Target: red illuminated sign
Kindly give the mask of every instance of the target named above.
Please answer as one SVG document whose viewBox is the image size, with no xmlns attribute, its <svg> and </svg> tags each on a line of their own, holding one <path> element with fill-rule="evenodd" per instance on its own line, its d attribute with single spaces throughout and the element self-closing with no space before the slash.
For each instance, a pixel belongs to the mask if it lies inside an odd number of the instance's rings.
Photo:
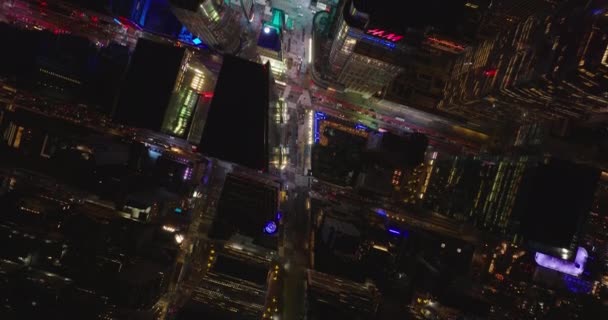
<svg viewBox="0 0 608 320">
<path fill-rule="evenodd" d="M 491 78 L 491 77 L 495 77 L 497 73 L 497 70 L 495 69 L 489 69 L 485 71 L 484 72 L 484 76 Z"/>
<path fill-rule="evenodd" d="M 402 37 L 404 36 L 391 33 L 390 33 L 384 30 L 379 29 L 375 28 L 377 29 L 370 29 L 366 31 L 366 33 L 374 36 L 394 42 L 396 42 L 404 38 Z"/>
<path fill-rule="evenodd" d="M 459 44 L 446 40 L 433 37 L 429 37 L 426 39 L 432 43 L 447 47 L 454 50 L 461 51 L 465 49 L 465 47 Z"/>
</svg>

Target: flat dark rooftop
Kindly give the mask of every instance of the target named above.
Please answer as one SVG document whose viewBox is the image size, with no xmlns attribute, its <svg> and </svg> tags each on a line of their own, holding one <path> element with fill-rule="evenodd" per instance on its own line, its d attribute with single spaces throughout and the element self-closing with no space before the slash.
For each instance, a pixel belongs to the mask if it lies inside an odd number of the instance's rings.
<svg viewBox="0 0 608 320">
<path fill-rule="evenodd" d="M 279 31 L 273 27 L 264 27 L 259 37 L 257 42 L 258 46 L 269 49 L 275 51 L 280 51 L 281 47 L 281 41 Z M 266 28 L 268 28 L 269 32 L 265 32 Z"/>
<path fill-rule="evenodd" d="M 524 237 L 527 241 L 548 247 L 559 248 L 568 248 L 574 238 L 580 230 L 581 225 L 590 211 L 600 172 L 592 167 L 557 159 L 552 159 L 548 164 L 543 164 L 536 168 L 528 170 L 522 182 L 522 187 L 518 195 L 516 206 L 516 212 L 521 218 L 522 229 Z M 547 250 L 547 254 L 553 254 Z"/>
<path fill-rule="evenodd" d="M 185 50 L 186 49 L 159 43 L 150 40 L 142 39 L 137 43 L 135 51 L 132 57 L 126 80 L 123 86 L 114 117 L 119 122 L 130 126 L 158 131 L 161 129 L 164 116 L 171 97 L 175 82 L 179 72 Z"/>
<path fill-rule="evenodd" d="M 227 177 L 218 203 L 217 214 L 210 233 L 211 238 L 228 240 L 234 234 L 238 234 L 252 238 L 254 243 L 270 249 L 276 249 L 276 237 L 263 233 L 264 227 L 267 222 L 275 219 L 278 206 L 278 191 L 276 187 L 259 181 L 230 174 Z"/>
<path fill-rule="evenodd" d="M 224 61 L 216 85 L 213 99 L 210 106 L 199 149 L 206 155 L 257 170 L 268 170 L 268 133 L 270 89 L 270 67 L 231 56 L 225 56 Z"/>
<path fill-rule="evenodd" d="M 219 255 L 213 269 L 215 272 L 242 279 L 260 285 L 264 286 L 266 282 L 268 273 L 268 266 L 251 263 L 232 257 L 225 255 Z"/>
</svg>

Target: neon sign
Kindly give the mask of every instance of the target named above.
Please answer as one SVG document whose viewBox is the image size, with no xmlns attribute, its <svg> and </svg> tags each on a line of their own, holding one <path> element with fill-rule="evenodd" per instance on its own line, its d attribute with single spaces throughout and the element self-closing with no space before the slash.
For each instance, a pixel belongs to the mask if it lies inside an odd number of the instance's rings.
<svg viewBox="0 0 608 320">
<path fill-rule="evenodd" d="M 535 255 L 535 260 L 537 264 L 543 267 L 574 276 L 578 277 L 583 273 L 586 262 L 588 257 L 588 253 L 584 247 L 578 247 L 574 262 L 570 262 L 556 257 L 551 256 L 538 252 Z"/>
<path fill-rule="evenodd" d="M 497 70 L 495 69 L 489 69 L 485 71 L 484 72 L 484 76 L 489 77 L 487 78 L 495 77 L 497 73 Z"/>
<path fill-rule="evenodd" d="M 388 40 L 394 42 L 396 42 L 404 38 L 402 37 L 404 36 L 391 33 L 390 33 L 384 30 L 379 29 L 375 28 L 377 29 L 370 29 L 366 31 L 366 33 L 374 36 L 380 38 Z"/>
<path fill-rule="evenodd" d="M 275 222 L 273 221 L 269 221 L 265 226 L 264 228 L 264 232 L 268 234 L 272 234 L 276 232 L 277 230 L 277 226 Z"/>
<path fill-rule="evenodd" d="M 446 40 L 432 37 L 428 37 L 427 40 L 435 44 L 447 47 L 447 48 L 459 51 L 461 51 L 465 49 L 465 47 L 459 44 Z"/>
</svg>

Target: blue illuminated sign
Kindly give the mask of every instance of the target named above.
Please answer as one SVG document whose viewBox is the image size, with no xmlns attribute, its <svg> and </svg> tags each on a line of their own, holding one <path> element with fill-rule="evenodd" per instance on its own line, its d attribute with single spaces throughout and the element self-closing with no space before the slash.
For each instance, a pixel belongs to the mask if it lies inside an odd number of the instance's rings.
<svg viewBox="0 0 608 320">
<path fill-rule="evenodd" d="M 184 211 L 180 208 L 175 208 L 174 212 L 177 213 L 181 213 Z"/>
<path fill-rule="evenodd" d="M 400 231 L 390 228 L 388 229 L 389 233 L 391 233 L 396 235 L 400 235 L 401 233 Z"/>
<path fill-rule="evenodd" d="M 320 120 L 324 120 L 326 119 L 326 115 L 322 112 L 317 112 L 319 111 L 315 112 L 315 116 L 313 132 L 314 132 L 314 142 L 317 143 L 319 142 L 320 138 L 319 127 L 318 123 Z"/>
<path fill-rule="evenodd" d="M 358 130 L 364 131 L 368 129 L 367 127 L 361 124 L 357 123 L 355 126 L 355 129 Z"/>
<path fill-rule="evenodd" d="M 275 222 L 274 221 L 270 221 L 265 225 L 264 230 L 264 232 L 268 234 L 274 234 L 277 230 L 277 226 Z"/>
<path fill-rule="evenodd" d="M 352 31 L 348 34 L 351 38 L 361 39 L 371 43 L 385 47 L 388 49 L 392 49 L 396 48 L 396 44 L 393 42 L 380 38 L 365 34 L 359 34 Z"/>
<path fill-rule="evenodd" d="M 198 37 L 196 39 L 195 37 L 192 41 L 195 45 L 199 45 L 203 43 L 202 42 Z"/>
<path fill-rule="evenodd" d="M 401 231 L 396 229 L 390 228 L 389 227 L 388 232 L 394 235 L 401 235 L 405 237 L 406 239 L 409 235 L 407 230 L 405 230 Z"/>
</svg>

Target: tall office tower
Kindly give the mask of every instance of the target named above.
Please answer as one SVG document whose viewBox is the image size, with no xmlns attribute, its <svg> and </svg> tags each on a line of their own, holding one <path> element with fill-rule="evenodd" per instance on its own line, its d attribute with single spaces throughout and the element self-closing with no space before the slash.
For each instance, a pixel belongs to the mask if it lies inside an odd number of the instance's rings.
<svg viewBox="0 0 608 320">
<path fill-rule="evenodd" d="M 121 83 L 116 79 L 121 79 L 127 70 L 130 57 L 129 48 L 118 44 L 112 41 L 109 45 L 98 49 L 95 59 L 97 67 L 93 72 L 94 75 L 91 80 L 87 81 L 87 104 L 96 106 L 104 113 L 110 115 L 117 98 L 120 92 Z"/>
<path fill-rule="evenodd" d="M 280 80 L 284 80 L 286 67 L 284 61 L 283 46 L 282 44 L 283 24 L 281 20 L 280 26 L 266 25 L 263 26 L 257 41 L 257 51 L 261 59 L 262 63 L 270 62 L 272 72 L 275 79 Z M 278 9 L 272 12 L 284 17 L 284 13 Z"/>
<path fill-rule="evenodd" d="M 597 188 L 592 209 L 593 212 L 595 212 L 604 217 L 608 216 L 608 171 L 603 171 L 600 176 L 600 181 Z"/>
<path fill-rule="evenodd" d="M 464 91 L 471 76 L 483 73 L 481 69 L 486 65 L 493 45 L 491 42 L 479 42 L 477 37 L 480 24 L 487 10 L 488 5 L 484 0 L 463 2 L 457 1 L 451 2 L 448 9 L 454 17 L 445 17 L 442 13 L 446 9 L 442 7 L 438 18 L 433 16 L 436 10 L 420 11 L 419 23 L 410 26 L 407 21 L 401 22 L 408 27 L 404 42 L 408 44 L 407 49 L 401 53 L 402 65 L 404 72 L 397 76 L 386 92 L 385 98 L 391 100 L 421 108 L 433 109 L 444 104 L 460 91 Z M 479 85 L 476 90 L 483 89 Z"/>
<path fill-rule="evenodd" d="M 420 108 L 436 109 L 472 120 L 478 119 L 480 123 L 507 119 L 500 109 L 475 108 L 461 104 L 483 97 L 496 90 L 504 88 L 530 78 L 533 71 L 535 33 L 541 24 L 540 19 L 528 18 L 501 32 L 485 38 L 479 33 L 484 30 L 482 18 L 492 9 L 466 2 L 464 13 L 476 23 L 477 29 L 470 27 L 470 33 L 451 37 L 448 33 L 430 34 L 419 48 L 411 54 L 412 58 L 407 60 L 404 73 L 397 77 L 387 92 L 386 98 L 395 101 Z M 486 11 L 474 12 L 478 10 Z"/>
<path fill-rule="evenodd" d="M 158 131 L 162 128 L 164 118 L 178 74 L 184 58 L 185 49 L 153 42 L 149 40 L 140 39 L 133 54 L 126 78 L 114 115 L 117 121 L 130 126 Z"/>
<path fill-rule="evenodd" d="M 277 97 L 274 90 L 272 74 L 269 63 L 264 65 L 231 56 L 225 54 L 207 117 L 199 147 L 204 154 L 221 160 L 231 162 L 256 170 L 269 171 L 270 147 L 278 141 L 278 134 L 270 121 L 270 116 L 277 103 Z M 238 88 L 239 94 L 234 93 Z"/>
<path fill-rule="evenodd" d="M 604 230 L 608 229 L 608 171 L 603 171 L 600 176 L 600 180 L 596 189 L 589 219 L 585 226 L 583 231 L 582 242 L 586 248 L 606 248 L 606 243 L 608 240 L 608 233 Z M 608 262 L 608 250 L 603 250 L 599 249 L 597 252 L 598 258 L 603 260 L 602 263 Z"/>
<path fill-rule="evenodd" d="M 170 0 L 173 12 L 177 17 L 186 27 L 192 33 L 200 38 L 205 44 L 218 50 L 224 53 L 235 53 L 239 50 L 240 42 L 240 38 L 242 31 L 238 19 L 238 11 L 230 7 L 221 0 Z"/>
<path fill-rule="evenodd" d="M 331 72 L 338 84 L 342 85 L 345 89 L 369 95 L 376 94 L 384 90 L 388 85 L 402 70 L 397 47 L 404 36 L 383 26 L 377 21 L 379 17 L 372 22 L 370 11 L 365 11 L 367 2 L 361 1 L 345 0 L 338 14 L 336 25 L 336 34 L 334 38 L 329 56 L 329 61 L 331 65 Z"/>
<path fill-rule="evenodd" d="M 518 24 L 524 21 L 531 16 L 536 15 L 546 15 L 556 8 L 560 1 L 558 0 L 495 0 L 489 2 L 489 10 L 483 19 L 481 27 L 479 30 L 481 37 L 486 37 L 493 38 L 499 33 L 513 28 Z"/>
<path fill-rule="evenodd" d="M 594 168 L 556 159 L 550 159 L 546 162 L 528 170 L 525 175 L 514 208 L 516 216 L 521 222 L 521 233 L 529 246 L 538 252 L 565 260 L 576 259 L 581 227 L 589 214 L 600 175 L 600 171 Z M 540 261 L 546 261 L 543 257 Z"/>
<path fill-rule="evenodd" d="M 230 5 L 234 8 L 239 11 L 242 11 L 247 20 L 249 20 L 253 19 L 254 13 L 254 0 L 230 0 Z"/>
<path fill-rule="evenodd" d="M 565 80 L 588 93 L 602 96 L 608 87 L 608 80 L 604 76 L 608 67 L 608 34 L 605 29 L 608 24 L 608 10 L 599 4 L 593 3 L 582 2 L 562 8 L 554 16 L 547 20 L 545 29 L 544 58 L 541 72 L 549 78 L 558 81 Z"/>
<path fill-rule="evenodd" d="M 476 202 L 476 198 L 486 169 L 482 165 L 482 161 L 478 159 L 457 156 L 453 157 L 444 157 L 440 156 L 435 161 L 427 179 L 429 180 L 428 185 L 425 191 L 423 206 L 431 211 L 460 220 L 469 220 Z"/>
<path fill-rule="evenodd" d="M 256 250 L 240 244 L 231 243 L 222 246 L 218 243 L 211 243 L 206 265 L 207 272 L 200 279 L 192 280 L 193 291 L 189 301 L 180 309 L 177 319 L 189 319 L 206 318 L 218 320 L 239 319 L 245 320 L 264 319 L 276 319 L 281 312 L 277 305 L 279 294 L 277 276 L 279 269 L 278 265 L 270 260 L 271 256 L 262 251 Z"/>
<path fill-rule="evenodd" d="M 480 228 L 496 232 L 506 232 L 511 225 L 513 209 L 525 170 L 530 167 L 532 163 L 528 157 L 519 157 L 514 159 L 502 158 L 491 161 L 486 161 L 482 164 L 483 168 L 480 172 L 482 176 L 481 183 L 475 198 L 472 214 L 474 223 Z"/>
<path fill-rule="evenodd" d="M 108 2 L 107 6 L 114 16 L 125 17 L 145 30 L 168 35 L 173 37 L 177 36 L 182 27 L 181 24 L 171 12 L 170 3 L 166 0 L 135 0 L 109 1 L 105 0 Z"/>
<path fill-rule="evenodd" d="M 584 0 L 579 3 L 574 5 L 562 6 L 554 15 L 547 19 L 545 31 L 544 56 L 541 72 L 546 74 L 549 78 L 556 79 L 564 79 L 576 72 L 584 54 L 589 56 L 588 46 L 592 45 L 591 40 L 592 33 L 598 32 L 601 36 L 601 30 L 594 31 L 594 25 L 601 20 L 603 12 L 584 6 Z M 594 53 L 600 57 L 596 59 L 596 66 L 598 66 L 601 59 L 602 50 L 598 48 Z"/>
<path fill-rule="evenodd" d="M 228 174 L 219 199 L 217 209 L 217 215 L 208 236 L 213 239 L 228 240 L 236 236 L 248 240 L 249 244 L 264 247 L 270 250 L 276 250 L 278 244 L 277 239 L 279 224 L 277 213 L 278 209 L 280 184 L 262 176 L 250 176 L 234 174 Z"/>
<path fill-rule="evenodd" d="M 577 54 L 578 61 L 578 65 L 584 69 L 593 72 L 596 70 L 606 72 L 608 65 L 608 15 L 605 13 L 595 15 L 589 29 L 588 27 L 584 32 L 584 37 Z M 603 84 L 605 85 L 606 80 L 602 80 Z"/>
<path fill-rule="evenodd" d="M 186 139 L 193 143 L 198 144 L 200 141 L 207 111 L 213 95 L 213 91 L 215 84 L 215 75 L 200 61 L 209 57 L 203 57 L 203 53 L 187 50 L 179 72 L 171 98 L 163 120 L 161 131 L 170 135 Z"/>
<path fill-rule="evenodd" d="M 569 126 L 574 123 L 596 124 L 608 121 L 608 114 L 604 111 L 607 100 L 604 94 L 608 85 L 608 79 L 604 77 L 608 63 L 603 63 L 608 42 L 608 35 L 603 31 L 606 20 L 605 12 L 602 6 L 593 6 L 589 2 L 565 1 L 560 4 L 551 15 L 530 17 L 518 24 L 516 28 L 498 35 L 496 42 L 502 48 L 493 51 L 488 67 L 492 67 L 495 71 L 491 81 L 495 82 L 491 98 L 487 97 L 483 102 L 464 105 L 454 104 L 451 108 L 454 112 L 469 115 L 468 120 L 474 117 L 502 122 L 508 121 L 545 123 L 554 130 L 561 131 L 560 137 L 567 133 Z"/>
</svg>

